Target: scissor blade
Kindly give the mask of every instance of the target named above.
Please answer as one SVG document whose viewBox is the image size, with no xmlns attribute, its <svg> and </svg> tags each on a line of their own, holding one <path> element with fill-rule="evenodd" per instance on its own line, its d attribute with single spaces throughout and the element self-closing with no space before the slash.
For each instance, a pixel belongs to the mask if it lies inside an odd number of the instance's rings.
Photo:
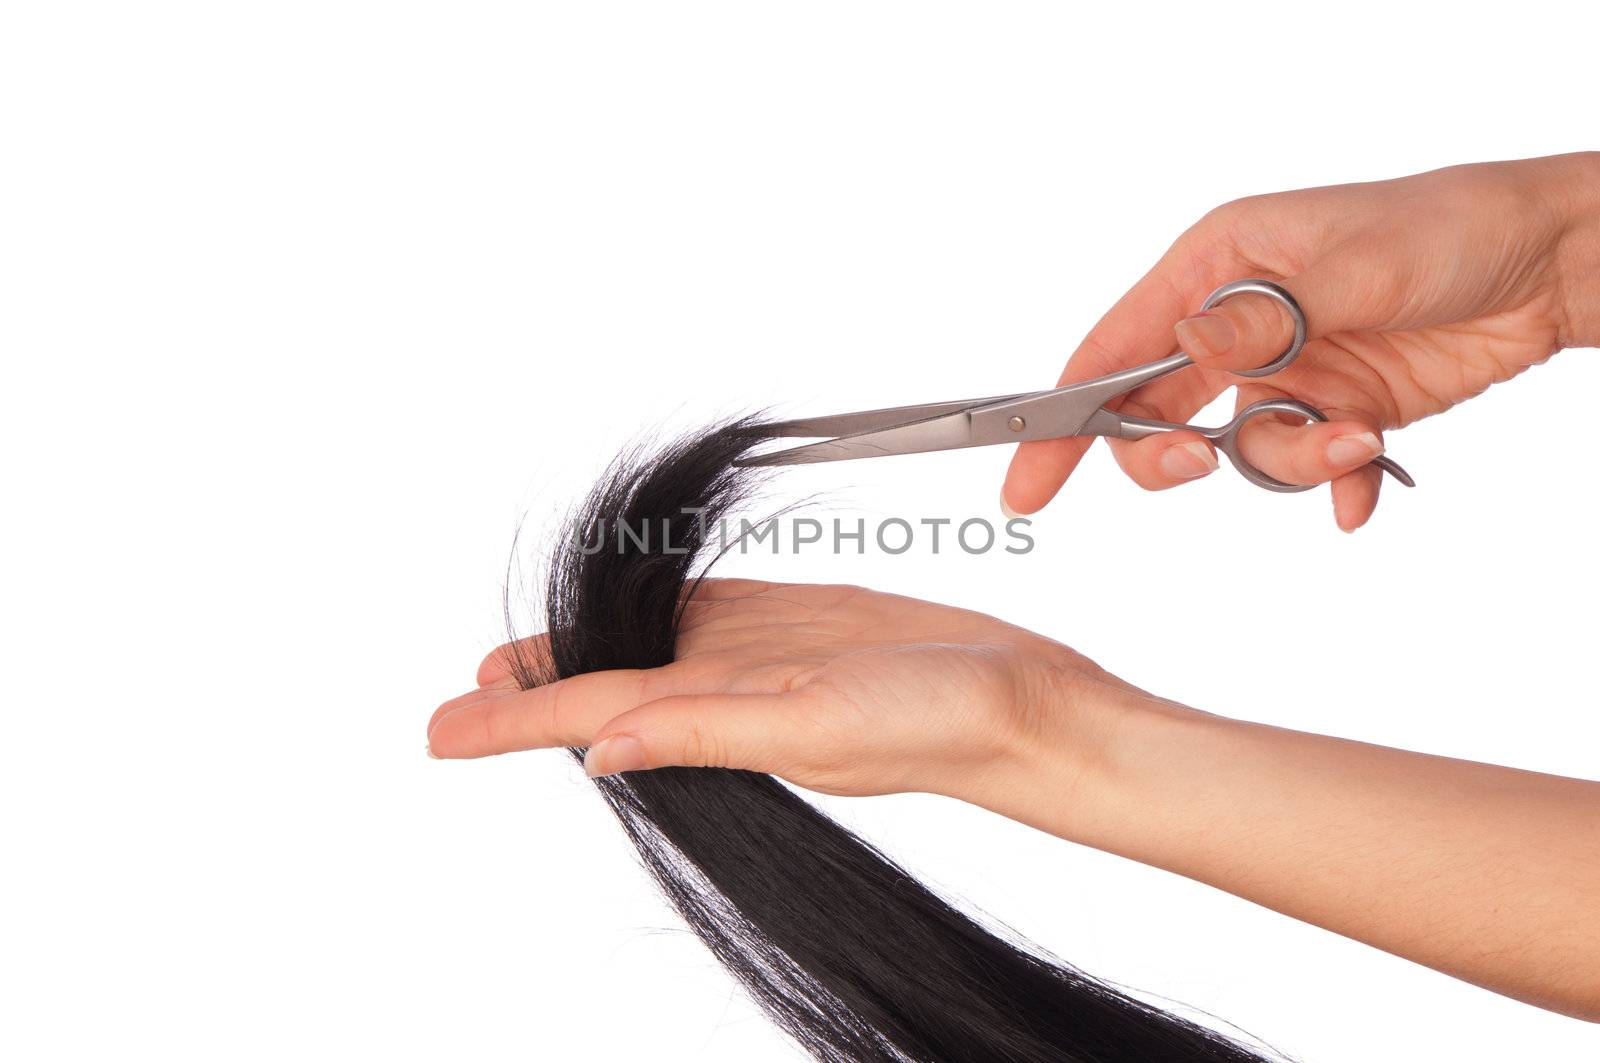
<svg viewBox="0 0 1600 1063">
<path fill-rule="evenodd" d="M 782 421 L 765 426 L 767 432 L 776 437 L 798 437 L 851 436 L 895 427 L 972 408 L 1021 398 L 1033 393 L 1020 393 L 1013 395 L 911 405 Z"/>
<path fill-rule="evenodd" d="M 738 460 L 733 464 L 743 467 L 778 466 L 958 449 L 994 441 L 975 438 L 971 430 L 971 417 L 964 408 L 942 416 L 935 416 L 885 429 L 852 435 Z"/>
<path fill-rule="evenodd" d="M 874 431 L 856 431 L 834 439 L 739 460 L 735 464 L 742 467 L 775 466 L 938 451 L 1076 435 L 1099 406 L 1098 381 L 1043 392 L 1030 392 L 987 399 L 907 407 L 788 422 L 769 427 L 779 436 L 808 436 L 831 428 L 874 423 L 891 415 L 946 410 L 953 412 L 893 424 Z"/>
<path fill-rule="evenodd" d="M 1000 424 L 1009 427 L 1015 432 L 1010 441 L 1017 442 L 1073 436 L 1107 434 L 1100 418 L 1104 405 L 1137 387 L 1192 364 L 1188 356 L 1180 352 L 1166 358 L 1074 384 L 1042 392 L 1029 393 L 973 410 L 975 433 L 985 436 L 998 434 Z"/>
</svg>

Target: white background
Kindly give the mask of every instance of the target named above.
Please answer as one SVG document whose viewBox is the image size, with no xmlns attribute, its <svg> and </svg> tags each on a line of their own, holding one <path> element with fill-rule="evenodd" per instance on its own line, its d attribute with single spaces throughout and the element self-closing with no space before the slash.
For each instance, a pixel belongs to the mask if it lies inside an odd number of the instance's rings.
<svg viewBox="0 0 1600 1063">
<path fill-rule="evenodd" d="M 760 405 L 815 412 L 1048 386 L 1081 334 L 1189 222 L 1241 194 L 1595 147 L 1594 10 L 1580 6 L 897 4 L 67 3 L 7 5 L 0 28 L 0 393 L 3 397 L 3 918 L 0 1054 L 17 1059 L 119 1058 L 147 1049 L 172 1059 L 751 1060 L 794 1054 L 656 899 L 620 833 L 563 754 L 444 764 L 424 757 L 424 721 L 499 639 L 498 592 L 518 521 L 536 538 L 641 427 L 687 426 Z M 982 609 L 1064 639 L 1140 685 L 1212 710 L 1371 741 L 1585 777 L 1600 776 L 1593 647 L 1596 354 L 1580 350 L 1388 442 L 1421 486 L 1388 493 L 1373 524 L 1353 537 L 1335 530 L 1325 493 L 1275 497 L 1222 473 L 1184 491 L 1144 495 L 1099 451 L 1038 524 L 1032 556 L 740 558 L 728 572 L 865 583 Z M 1306 1061 L 1573 1059 L 1600 1055 L 1600 1028 L 1535 1010 L 1169 875 L 1075 847 L 946 800 L 909 796 L 828 805 L 940 886 L 1091 971 L 1217 1014 Z M 796 471 L 784 489 L 829 492 L 823 515 L 992 515 L 1006 452 L 989 450 Z M 1189 615 L 1188 624 L 1145 626 L 1151 609 Z"/>
</svg>

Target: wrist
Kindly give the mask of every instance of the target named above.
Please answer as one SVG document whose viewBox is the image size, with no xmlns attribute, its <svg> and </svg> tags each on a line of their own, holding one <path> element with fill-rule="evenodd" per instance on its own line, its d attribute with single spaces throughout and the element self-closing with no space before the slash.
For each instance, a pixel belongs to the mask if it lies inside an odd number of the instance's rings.
<svg viewBox="0 0 1600 1063">
<path fill-rule="evenodd" d="M 1543 166 L 1541 186 L 1547 201 L 1562 221 L 1562 229 L 1556 252 L 1557 287 L 1561 322 L 1559 341 L 1562 347 L 1600 347 L 1600 152 L 1582 152 L 1539 161 Z"/>
<path fill-rule="evenodd" d="M 1260 728 L 1126 688 L 1109 677 L 1098 679 L 1080 672 L 1069 679 L 1057 708 L 1055 725 L 1019 748 L 1003 785 L 989 787 L 979 805 L 1067 840 L 1202 880 L 1228 819 L 1236 813 L 1239 795 L 1229 773 L 1260 755 Z"/>
<path fill-rule="evenodd" d="M 981 770 L 971 773 L 954 796 L 1074 842 L 1137 858 L 1139 832 L 1171 817 L 1155 807 L 1192 783 L 1194 759 L 1186 746 L 1197 741 L 1198 731 L 1232 722 L 1134 690 L 1063 647 L 1060 654 L 1046 659 L 1023 686 L 1027 700 L 998 756 Z"/>
</svg>

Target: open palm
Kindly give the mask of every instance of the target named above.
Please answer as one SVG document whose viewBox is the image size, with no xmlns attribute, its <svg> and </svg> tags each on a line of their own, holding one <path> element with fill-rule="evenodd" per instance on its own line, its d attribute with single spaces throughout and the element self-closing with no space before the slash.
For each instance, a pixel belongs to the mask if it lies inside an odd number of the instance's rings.
<svg viewBox="0 0 1600 1063">
<path fill-rule="evenodd" d="M 541 747 L 591 746 L 589 769 L 596 774 L 628 769 L 607 761 L 604 743 L 627 737 L 644 761 L 626 767 L 677 765 L 735 767 L 772 773 L 814 790 L 854 795 L 926 790 L 972 799 L 973 789 L 1001 776 L 1044 729 L 1058 734 L 1089 722 L 1100 700 L 1138 694 L 1066 646 L 979 613 L 850 586 L 782 584 L 742 580 L 707 580 L 688 605 L 674 663 L 658 669 L 596 672 L 523 692 L 509 677 L 507 648 L 492 652 L 479 671 L 480 689 L 442 705 L 430 725 L 430 748 L 437 757 L 468 757 Z M 1082 706 L 1081 720 L 1063 718 L 1059 705 Z"/>
</svg>

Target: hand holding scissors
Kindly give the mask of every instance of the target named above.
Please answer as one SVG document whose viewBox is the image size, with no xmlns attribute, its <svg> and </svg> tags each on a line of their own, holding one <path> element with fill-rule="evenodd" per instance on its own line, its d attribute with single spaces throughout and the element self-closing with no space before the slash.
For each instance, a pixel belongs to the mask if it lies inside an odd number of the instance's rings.
<svg viewBox="0 0 1600 1063">
<path fill-rule="evenodd" d="M 1239 433 L 1246 423 L 1259 416 L 1285 414 L 1311 421 L 1327 421 L 1321 410 L 1294 399 L 1268 399 L 1246 406 L 1228 424 L 1212 429 L 1129 416 L 1106 406 L 1136 388 L 1195 364 L 1188 354 L 1179 352 L 1158 360 L 1061 388 L 1003 396 L 897 407 L 781 422 L 771 426 L 776 435 L 787 437 L 834 437 L 820 442 L 748 458 L 743 465 L 785 465 L 926 452 L 1076 436 L 1099 436 L 1132 441 L 1163 432 L 1189 430 L 1204 436 L 1248 481 L 1274 492 L 1300 492 L 1314 485 L 1289 484 L 1267 474 L 1246 459 L 1239 449 Z M 1251 279 L 1224 284 L 1207 298 L 1201 309 L 1210 309 L 1233 295 L 1252 293 L 1271 298 L 1287 312 L 1293 324 L 1293 341 L 1276 359 L 1258 368 L 1234 371 L 1238 377 L 1265 377 L 1289 366 L 1305 346 L 1307 332 L 1305 315 L 1289 291 L 1270 281 Z M 1411 476 L 1393 460 L 1382 455 L 1370 462 L 1407 486 L 1415 486 Z"/>
</svg>

